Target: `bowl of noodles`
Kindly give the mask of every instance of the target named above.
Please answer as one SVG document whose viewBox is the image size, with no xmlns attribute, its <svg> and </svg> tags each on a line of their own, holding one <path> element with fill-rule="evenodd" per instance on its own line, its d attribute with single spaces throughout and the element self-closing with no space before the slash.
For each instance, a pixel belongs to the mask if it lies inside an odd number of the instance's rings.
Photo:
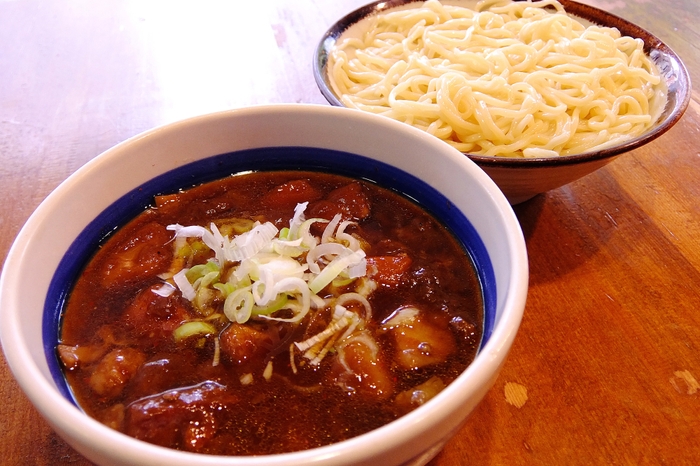
<svg viewBox="0 0 700 466">
<path fill-rule="evenodd" d="M 512 204 L 523 202 L 540 193 L 563 186 L 598 169 L 620 155 L 660 137 L 680 119 L 690 100 L 690 79 L 681 59 L 663 42 L 645 30 L 608 12 L 568 0 L 518 1 L 431 0 L 427 1 L 396 0 L 371 3 L 343 17 L 326 32 L 319 44 L 314 61 L 314 77 L 323 95 L 331 104 L 382 115 L 415 126 L 448 143 L 476 162 L 498 185 Z"/>
<path fill-rule="evenodd" d="M 427 463 L 460 428 L 496 380 L 520 326 L 528 288 L 528 263 L 524 237 L 511 206 L 490 178 L 457 150 L 418 130 L 387 118 L 331 106 L 292 104 L 251 107 L 200 116 L 146 131 L 98 155 L 61 184 L 33 213 L 12 245 L 0 278 L 0 339 L 9 366 L 23 391 L 56 432 L 80 453 L 97 465 L 376 465 L 421 465 Z M 432 153 L 438 164 L 424 164 L 423 153 Z"/>
</svg>

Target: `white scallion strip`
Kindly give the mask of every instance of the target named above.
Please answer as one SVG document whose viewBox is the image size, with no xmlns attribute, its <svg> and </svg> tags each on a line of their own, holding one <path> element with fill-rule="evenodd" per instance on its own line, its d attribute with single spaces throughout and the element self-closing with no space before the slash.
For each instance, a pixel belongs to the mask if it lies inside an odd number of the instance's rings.
<svg viewBox="0 0 700 466">
<path fill-rule="evenodd" d="M 328 220 L 317 218 L 306 220 L 301 226 L 298 235 L 302 240 L 302 245 L 306 247 L 311 249 L 318 244 L 318 239 L 310 233 L 310 229 L 312 224 L 319 222 L 326 222 Z"/>
<path fill-rule="evenodd" d="M 332 320 L 326 328 L 321 332 L 302 342 L 294 343 L 300 351 L 304 351 L 304 357 L 309 360 L 310 365 L 318 365 L 338 340 L 343 338 L 351 332 L 346 331 L 340 336 L 340 330 L 353 328 L 353 330 L 362 322 L 356 314 L 337 304 L 335 308 Z"/>
<path fill-rule="evenodd" d="M 317 293 L 320 291 L 334 279 L 347 267 L 359 264 L 364 261 L 365 255 L 364 251 L 360 250 L 345 256 L 334 258 L 321 272 L 309 282 L 309 288 L 313 293 Z"/>
<path fill-rule="evenodd" d="M 314 357 L 309 359 L 309 364 L 315 366 L 319 365 L 320 363 L 325 357 L 334 345 L 338 338 L 338 334 L 336 333 L 328 340 L 326 342 Z M 306 357 L 309 358 L 308 354 Z"/>
<path fill-rule="evenodd" d="M 297 204 L 289 227 L 280 231 L 271 222 L 255 223 L 252 229 L 230 238 L 222 233 L 213 222 L 207 228 L 199 226 L 168 225 L 168 229 L 175 232 L 176 241 L 181 242 L 191 238 L 201 238 L 202 242 L 213 251 L 214 257 L 206 263 L 180 270 L 171 278 L 184 297 L 203 309 L 212 309 L 210 300 L 224 299 L 224 315 L 232 322 L 245 323 L 252 317 L 285 322 L 300 322 L 312 309 L 321 309 L 331 304 L 317 294 L 331 282 L 337 279 L 345 285 L 366 274 L 365 252 L 360 248 L 360 242 L 344 230 L 354 222 L 342 221 L 339 214 L 330 221 L 316 218 L 307 220 L 303 215 L 308 203 Z M 361 324 L 360 317 L 351 311 L 344 317 L 336 316 L 334 325 L 320 341 L 329 343 L 317 347 L 312 354 L 318 362 L 340 336 L 345 337 Z M 336 304 L 358 300 L 365 308 L 365 318 L 371 317 L 371 309 L 367 300 L 362 296 L 353 293 Z M 321 239 L 310 234 L 310 226 L 316 222 L 328 222 Z"/>
<path fill-rule="evenodd" d="M 261 269 L 258 280 L 253 283 L 251 289 L 253 298 L 258 306 L 265 306 L 276 297 L 275 288 L 275 283 L 272 272 L 268 269 Z"/>
<path fill-rule="evenodd" d="M 226 259 L 226 250 L 230 248 L 230 240 L 222 235 L 213 221 L 210 225 L 211 234 L 202 237 L 203 241 L 215 252 L 217 262 L 220 264 L 224 264 Z"/>
<path fill-rule="evenodd" d="M 311 250 L 307 255 L 307 263 L 311 271 L 318 274 L 320 270 L 318 263 L 320 261 L 324 258 L 326 258 L 330 261 L 336 256 L 347 254 L 353 252 L 340 243 L 322 243 Z"/>
<path fill-rule="evenodd" d="M 272 242 L 273 251 L 281 256 L 292 257 L 297 257 L 301 255 L 306 252 L 306 248 L 302 245 L 303 241 L 303 238 L 298 238 L 294 240 L 283 240 L 278 238 L 274 238 Z"/>
<path fill-rule="evenodd" d="M 297 369 L 295 361 L 294 352 L 294 348 L 295 346 L 292 342 L 289 347 L 290 361 L 290 365 L 293 374 L 297 374 Z"/>
<path fill-rule="evenodd" d="M 326 307 L 327 305 L 326 300 L 325 300 L 316 294 L 312 294 L 311 297 L 311 304 L 312 308 L 317 309 L 322 309 Z"/>
<path fill-rule="evenodd" d="M 226 259 L 230 261 L 241 261 L 250 258 L 263 249 L 275 236 L 279 231 L 270 221 L 255 227 L 251 230 L 235 237 L 232 243 L 234 246 L 230 247 L 225 251 Z"/>
<path fill-rule="evenodd" d="M 365 259 L 359 262 L 348 267 L 347 272 L 348 277 L 352 279 L 363 277 L 367 274 L 367 263 Z"/>
<path fill-rule="evenodd" d="M 363 344 L 371 350 L 371 359 L 376 359 L 379 349 L 377 344 L 373 337 L 366 331 L 360 331 L 354 333 L 352 336 L 341 341 L 337 347 L 338 355 L 338 360 L 348 373 L 352 373 L 353 371 L 349 366 L 345 358 L 344 347 L 352 343 L 357 342 Z"/>
<path fill-rule="evenodd" d="M 352 321 L 350 325 L 346 328 L 343 334 L 339 336 L 338 341 L 342 341 L 348 338 L 353 335 L 356 330 L 361 327 L 361 324 L 364 324 L 364 321 L 357 316 L 357 314 L 352 313 Z"/>
<path fill-rule="evenodd" d="M 340 309 L 341 313 L 339 318 L 334 318 L 328 326 L 321 332 L 302 342 L 296 342 L 295 345 L 300 351 L 304 351 L 312 347 L 318 343 L 320 343 L 329 338 L 340 330 L 346 327 L 350 324 L 351 319 L 350 316 L 354 314 L 341 306 L 336 306 L 336 312 Z"/>
<path fill-rule="evenodd" d="M 289 232 L 290 238 L 298 238 L 298 232 L 305 219 L 304 213 L 307 206 L 308 206 L 308 202 L 298 203 L 294 210 L 294 215 L 290 221 Z"/>
<path fill-rule="evenodd" d="M 274 280 L 289 277 L 294 277 L 301 278 L 309 267 L 305 264 L 301 264 L 296 260 L 290 257 L 272 253 L 270 254 L 259 254 L 250 260 L 256 264 L 258 271 L 269 271 Z"/>
<path fill-rule="evenodd" d="M 332 220 L 328 224 L 324 230 L 321 239 L 321 243 L 325 243 L 329 242 L 331 237 L 333 237 L 335 231 L 340 222 L 342 217 L 340 214 L 336 214 Z"/>
<path fill-rule="evenodd" d="M 175 231 L 175 238 L 202 237 L 209 232 L 204 227 L 200 226 L 184 226 L 177 224 L 169 225 L 166 228 L 171 231 Z"/>
<path fill-rule="evenodd" d="M 219 365 L 220 361 L 220 341 L 218 335 L 214 340 L 214 354 L 212 364 L 214 367 Z"/>
<path fill-rule="evenodd" d="M 176 289 L 174 286 L 168 283 L 163 283 L 160 287 L 152 289 L 152 292 L 162 297 L 169 297 Z"/>
<path fill-rule="evenodd" d="M 372 318 L 372 310 L 371 305 L 365 296 L 358 293 L 354 293 L 345 293 L 338 297 L 335 301 L 336 305 L 340 305 L 345 307 L 348 302 L 355 301 L 359 303 L 364 307 L 365 313 L 364 319 L 369 322 Z"/>
<path fill-rule="evenodd" d="M 376 281 L 368 278 L 365 276 L 360 278 L 359 283 L 355 288 L 357 293 L 363 296 L 367 297 L 374 291 L 379 287 Z"/>
<path fill-rule="evenodd" d="M 405 307 L 393 312 L 387 319 L 383 321 L 381 327 L 384 331 L 394 327 L 406 324 L 409 324 L 414 321 L 420 313 L 420 309 L 410 306 L 412 307 Z"/>
<path fill-rule="evenodd" d="M 187 299 L 191 301 L 196 297 L 196 291 L 187 279 L 186 274 L 189 269 L 185 268 L 181 270 L 173 276 L 173 280 L 180 290 L 183 296 Z"/>
<path fill-rule="evenodd" d="M 263 373 L 263 377 L 267 382 L 271 379 L 273 372 L 273 365 L 272 361 L 268 361 Z"/>
<path fill-rule="evenodd" d="M 359 250 L 361 246 L 359 240 L 350 234 L 345 233 L 345 229 L 349 226 L 355 224 L 355 222 L 347 221 L 343 221 L 338 227 L 335 235 L 336 239 L 342 241 L 347 242 L 347 247 L 354 251 Z"/>
</svg>

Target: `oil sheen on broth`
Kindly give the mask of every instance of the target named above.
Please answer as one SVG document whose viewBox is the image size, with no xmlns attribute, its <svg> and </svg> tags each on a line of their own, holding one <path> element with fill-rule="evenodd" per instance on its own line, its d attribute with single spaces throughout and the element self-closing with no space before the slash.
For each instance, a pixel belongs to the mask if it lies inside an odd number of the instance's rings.
<svg viewBox="0 0 700 466">
<path fill-rule="evenodd" d="M 429 400 L 459 375 L 473 359 L 482 336 L 483 308 L 481 289 L 470 258 L 453 236 L 427 212 L 404 197 L 365 181 L 314 172 L 283 171 L 242 174 L 156 198 L 154 205 L 111 236 L 85 267 L 66 304 L 57 351 L 76 401 L 88 414 L 116 430 L 153 444 L 206 454 L 257 455 L 305 450 L 351 438 L 386 424 Z"/>
</svg>

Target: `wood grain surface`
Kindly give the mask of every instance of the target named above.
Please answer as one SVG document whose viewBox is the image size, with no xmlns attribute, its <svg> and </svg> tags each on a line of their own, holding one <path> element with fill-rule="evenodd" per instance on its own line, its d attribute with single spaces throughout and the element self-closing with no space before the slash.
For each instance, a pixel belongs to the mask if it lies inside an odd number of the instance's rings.
<svg viewBox="0 0 700 466">
<path fill-rule="evenodd" d="M 458 434 L 432 462 L 431 466 L 466 464 L 501 465 L 628 465 L 693 465 L 700 457 L 700 97 L 694 91 L 689 109 L 677 125 L 660 138 L 580 180 L 514 207 L 527 239 L 531 273 L 529 297 L 523 322 L 510 356 L 495 386 Z M 318 39 L 335 20 L 364 4 L 364 0 L 290 0 L 173 2 L 164 0 L 118 1 L 0 0 L 0 258 L 4 258 L 19 229 L 43 198 L 83 164 L 111 146 L 152 127 L 202 113 L 254 104 L 299 102 L 325 104 L 312 76 L 312 57 Z M 3 359 L 0 360 L 0 460 L 3 465 L 84 465 L 89 463 L 57 437 L 24 397 Z M 682 57 L 694 82 L 700 82 L 700 4 L 694 0 L 585 0 L 639 25 L 663 40 Z"/>
</svg>

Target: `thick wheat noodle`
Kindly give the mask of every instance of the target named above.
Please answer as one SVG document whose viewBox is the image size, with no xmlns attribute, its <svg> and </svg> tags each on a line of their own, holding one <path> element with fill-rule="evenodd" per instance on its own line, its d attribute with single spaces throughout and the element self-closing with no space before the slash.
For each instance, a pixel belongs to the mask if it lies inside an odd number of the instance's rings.
<svg viewBox="0 0 700 466">
<path fill-rule="evenodd" d="M 474 9 L 440 4 L 437 0 L 429 0 L 420 7 L 375 15 L 363 36 L 341 40 L 329 55 L 328 68 L 332 87 L 344 105 L 383 115 L 414 125 L 446 141 L 463 152 L 490 156 L 543 157 L 575 154 L 602 148 L 639 135 L 652 125 L 665 101 L 665 93 L 658 71 L 644 51 L 642 40 L 624 36 L 615 28 L 587 26 L 567 14 L 556 0 L 513 2 L 494 1 L 480 2 Z"/>
</svg>

